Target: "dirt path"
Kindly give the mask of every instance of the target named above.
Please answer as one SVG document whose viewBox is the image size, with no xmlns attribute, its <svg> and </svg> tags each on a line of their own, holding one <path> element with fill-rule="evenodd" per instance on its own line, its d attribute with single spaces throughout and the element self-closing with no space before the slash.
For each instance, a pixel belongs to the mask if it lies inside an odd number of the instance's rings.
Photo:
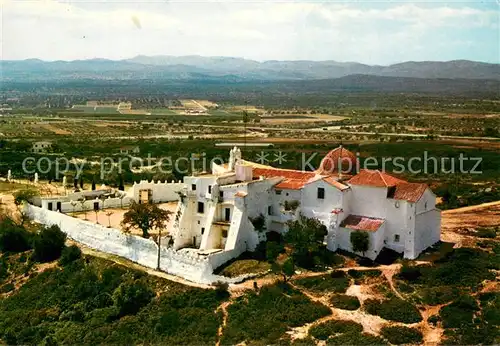
<svg viewBox="0 0 500 346">
<path fill-rule="evenodd" d="M 441 213 L 445 215 L 450 214 L 462 213 L 467 211 L 471 211 L 479 209 L 488 208 L 488 207 L 500 205 L 500 201 L 495 201 L 493 202 L 485 203 L 477 205 L 470 206 L 459 208 L 446 210 Z"/>
<path fill-rule="evenodd" d="M 226 328 L 228 316 L 227 308 L 232 302 L 232 298 L 231 300 L 223 302 L 219 307 L 217 310 L 219 310 L 222 312 L 223 316 L 222 324 L 219 327 L 217 335 L 217 339 L 216 346 L 220 346 L 221 341 L 223 334 L 224 329 Z"/>
</svg>

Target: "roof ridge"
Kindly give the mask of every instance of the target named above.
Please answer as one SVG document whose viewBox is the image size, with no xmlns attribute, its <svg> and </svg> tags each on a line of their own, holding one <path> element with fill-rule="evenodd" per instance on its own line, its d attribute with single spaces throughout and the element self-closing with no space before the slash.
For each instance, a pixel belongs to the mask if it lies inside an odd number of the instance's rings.
<svg viewBox="0 0 500 346">
<path fill-rule="evenodd" d="M 375 171 L 378 172 L 378 173 L 385 185 L 387 187 L 389 186 L 384 177 L 382 173 L 383 172 L 381 172 L 378 170 Z"/>
</svg>

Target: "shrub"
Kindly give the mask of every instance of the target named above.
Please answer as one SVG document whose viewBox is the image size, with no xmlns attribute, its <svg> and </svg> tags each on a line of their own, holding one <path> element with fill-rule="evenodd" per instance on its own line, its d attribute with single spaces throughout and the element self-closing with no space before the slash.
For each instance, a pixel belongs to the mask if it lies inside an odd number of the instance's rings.
<svg viewBox="0 0 500 346">
<path fill-rule="evenodd" d="M 0 287 L 0 293 L 7 293 L 15 289 L 15 287 L 13 283 L 8 283 Z"/>
<path fill-rule="evenodd" d="M 413 323 L 420 322 L 422 319 L 420 313 L 416 307 L 410 303 L 404 300 L 397 298 L 393 298 L 388 300 L 383 301 L 379 301 L 374 299 L 370 299 L 365 302 L 364 306 L 367 312 L 373 315 L 377 315 L 387 320 L 388 320 L 406 323 Z"/>
<path fill-rule="evenodd" d="M 383 277 L 382 273 L 381 271 L 377 269 L 363 270 L 356 270 L 350 269 L 348 272 L 349 276 L 350 276 L 355 279 L 355 284 L 360 284 L 365 282 L 371 278 L 376 278 L 381 276 Z"/>
<path fill-rule="evenodd" d="M 117 288 L 113 294 L 113 300 L 116 306 L 118 307 L 120 316 L 124 316 L 130 314 L 134 314 L 138 312 L 141 308 L 149 303 L 154 296 L 154 292 L 147 286 L 142 282 L 138 280 L 132 283 L 123 283 Z"/>
<path fill-rule="evenodd" d="M 459 328 L 467 324 L 471 324 L 474 316 L 474 313 L 479 310 L 478 305 L 474 297 L 468 296 L 461 296 L 455 301 L 449 305 L 445 306 L 440 311 L 440 316 L 443 322 L 443 326 L 446 328 Z"/>
<path fill-rule="evenodd" d="M 336 345 L 340 346 L 351 345 L 364 345 L 368 346 L 379 345 L 387 345 L 387 342 L 383 338 L 379 337 L 366 333 L 345 333 L 328 339 L 328 345 Z"/>
<path fill-rule="evenodd" d="M 61 231 L 57 224 L 49 227 L 44 228 L 35 236 L 34 241 L 34 255 L 37 260 L 41 262 L 47 262 L 52 261 L 60 257 L 65 245 L 66 238 L 66 234 Z"/>
<path fill-rule="evenodd" d="M 352 248 L 353 252 L 360 252 L 364 254 L 369 248 L 369 236 L 367 232 L 357 231 L 355 231 L 350 234 L 350 241 L 352 245 Z"/>
<path fill-rule="evenodd" d="M 70 245 L 72 246 L 66 247 L 64 248 L 62 252 L 61 257 L 59 260 L 59 264 L 63 266 L 73 262 L 81 258 L 82 257 L 82 253 L 79 247 L 75 245 Z"/>
<path fill-rule="evenodd" d="M 484 251 L 480 249 L 466 248 L 458 248 L 449 253 L 446 257 L 435 262 L 434 266 L 419 267 L 422 276 L 418 279 L 418 283 L 422 283 L 430 287 L 439 286 L 451 286 L 475 288 L 485 280 L 494 280 L 495 276 L 489 269 L 499 268 L 499 264 L 500 257 Z"/>
<path fill-rule="evenodd" d="M 266 258 L 268 262 L 273 262 L 276 260 L 280 253 L 284 251 L 284 247 L 283 244 L 273 241 L 268 241 L 266 244 Z"/>
<path fill-rule="evenodd" d="M 390 326 L 388 327 L 383 327 L 381 331 L 382 336 L 386 338 L 391 344 L 397 344 L 395 345 L 404 344 L 418 344 L 422 343 L 423 337 L 422 333 L 416 329 L 403 326 Z"/>
<path fill-rule="evenodd" d="M 428 318 L 428 323 L 432 324 L 432 325 L 436 326 L 441 319 L 438 315 L 433 315 Z"/>
<path fill-rule="evenodd" d="M 419 267 L 410 266 L 406 263 L 404 263 L 398 275 L 398 277 L 406 281 L 415 282 L 422 274 Z"/>
<path fill-rule="evenodd" d="M 349 333 L 359 333 L 363 331 L 362 325 L 352 321 L 342 320 L 331 320 L 324 323 L 318 324 L 311 327 L 309 331 L 309 335 L 317 339 L 322 340 L 327 340 L 331 336 L 338 334 Z"/>
<path fill-rule="evenodd" d="M 259 292 L 249 291 L 228 307 L 228 319 L 222 340 L 222 344 L 236 344 L 244 341 L 248 344 L 260 343 L 265 344 L 275 344 L 288 329 L 312 322 L 331 313 L 330 309 L 319 303 L 313 302 L 301 293 L 286 284 L 275 285 L 262 287 Z"/>
<path fill-rule="evenodd" d="M 496 230 L 493 228 L 478 228 L 476 231 L 475 235 L 478 237 L 483 238 L 495 238 L 496 236 Z"/>
<path fill-rule="evenodd" d="M 230 296 L 228 291 L 229 285 L 227 282 L 222 282 L 218 281 L 214 283 L 216 295 L 221 299 L 224 299 Z"/>
<path fill-rule="evenodd" d="M 22 252 L 31 249 L 31 235 L 25 228 L 21 226 L 16 224 L 12 219 L 8 218 L 4 218 L 0 223 L 0 251 L 5 252 Z"/>
<path fill-rule="evenodd" d="M 270 265 L 265 261 L 260 261 L 253 259 L 238 259 L 226 266 L 220 273 L 222 275 L 228 277 L 235 277 L 246 274 L 259 273 L 265 272 L 270 269 Z"/>
<path fill-rule="evenodd" d="M 447 303 L 453 300 L 460 295 L 460 289 L 456 287 L 450 286 L 437 286 L 439 287 L 424 288 L 419 291 L 419 295 L 421 296 L 421 303 L 429 305 L 437 305 Z"/>
<path fill-rule="evenodd" d="M 415 290 L 412 286 L 408 284 L 403 281 L 397 281 L 397 288 L 400 292 L 409 294 L 414 292 Z"/>
<path fill-rule="evenodd" d="M 331 292 L 340 293 L 344 293 L 349 286 L 350 282 L 350 279 L 346 277 L 340 277 L 336 278 L 331 276 L 329 273 L 325 275 L 321 275 L 305 278 L 295 280 L 294 283 L 300 286 L 310 290 L 317 293 Z"/>
<path fill-rule="evenodd" d="M 331 296 L 330 303 L 336 308 L 348 310 L 356 310 L 360 307 L 360 303 L 357 297 L 340 294 L 338 295 Z"/>
</svg>

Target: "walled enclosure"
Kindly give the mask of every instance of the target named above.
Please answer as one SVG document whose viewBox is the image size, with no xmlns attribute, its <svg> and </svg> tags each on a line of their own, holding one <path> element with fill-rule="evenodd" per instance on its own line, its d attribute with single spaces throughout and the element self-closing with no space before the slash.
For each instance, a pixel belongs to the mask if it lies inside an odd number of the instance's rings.
<svg viewBox="0 0 500 346">
<path fill-rule="evenodd" d="M 158 259 L 158 245 L 152 240 L 129 234 L 125 234 L 119 230 L 105 227 L 101 225 L 79 219 L 57 212 L 26 204 L 24 208 L 27 215 L 34 221 L 48 226 L 56 225 L 73 240 L 97 250 L 119 256 L 150 268 L 156 268 Z M 211 284 L 215 282 L 221 282 L 234 283 L 242 281 L 252 275 L 229 278 L 213 274 L 214 269 L 233 258 L 235 254 L 230 251 L 221 252 L 205 256 L 195 254 L 191 252 L 177 251 L 162 246 L 160 253 L 160 270 L 180 277 L 193 282 L 205 284 Z"/>
</svg>

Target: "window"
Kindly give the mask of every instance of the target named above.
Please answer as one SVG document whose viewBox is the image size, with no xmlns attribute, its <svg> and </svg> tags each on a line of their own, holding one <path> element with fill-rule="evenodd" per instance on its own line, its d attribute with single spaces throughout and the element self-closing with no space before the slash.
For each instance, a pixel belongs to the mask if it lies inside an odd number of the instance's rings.
<svg viewBox="0 0 500 346">
<path fill-rule="evenodd" d="M 317 198 L 320 199 L 324 199 L 325 197 L 325 192 L 324 188 L 320 187 L 317 190 Z"/>
<path fill-rule="evenodd" d="M 201 229 L 201 233 L 203 236 L 205 229 L 203 226 Z"/>
<path fill-rule="evenodd" d="M 424 205 L 425 210 L 427 210 L 427 200 Z"/>
<path fill-rule="evenodd" d="M 282 194 L 282 190 L 275 190 L 276 195 L 281 195 Z"/>
<path fill-rule="evenodd" d="M 400 240 L 400 235 L 399 234 L 395 234 L 394 237 L 394 242 L 399 242 Z"/>
<path fill-rule="evenodd" d="M 204 212 L 204 203 L 202 202 L 198 202 L 197 211 L 198 213 L 203 214 Z"/>
<path fill-rule="evenodd" d="M 219 191 L 219 197 L 222 198 L 224 197 L 224 191 Z"/>
<path fill-rule="evenodd" d="M 268 215 L 272 215 L 272 206 L 268 206 Z"/>
<path fill-rule="evenodd" d="M 196 184 L 192 184 L 191 186 L 191 190 L 194 191 L 196 191 Z"/>
<path fill-rule="evenodd" d="M 52 202 L 49 202 L 48 205 L 48 210 L 52 210 L 53 206 Z"/>
<path fill-rule="evenodd" d="M 211 194 L 212 186 L 210 185 L 208 185 L 208 193 Z"/>
<path fill-rule="evenodd" d="M 398 208 L 400 207 L 400 205 L 399 201 L 395 201 L 395 207 Z"/>
<path fill-rule="evenodd" d="M 225 208 L 225 215 L 224 217 L 225 221 L 230 221 L 230 208 Z"/>
</svg>

